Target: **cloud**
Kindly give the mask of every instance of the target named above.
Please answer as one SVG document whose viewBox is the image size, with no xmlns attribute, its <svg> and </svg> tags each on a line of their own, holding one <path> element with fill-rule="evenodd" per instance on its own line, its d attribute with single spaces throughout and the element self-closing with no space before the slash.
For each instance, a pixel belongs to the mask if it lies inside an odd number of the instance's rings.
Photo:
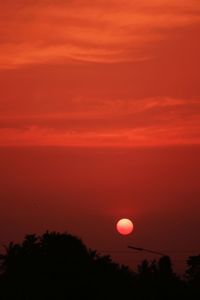
<svg viewBox="0 0 200 300">
<path fill-rule="evenodd" d="M 83 61 L 99 63 L 118 63 L 126 61 L 131 61 L 147 59 L 151 56 L 148 51 L 148 47 L 167 37 L 173 29 L 192 25 L 200 22 L 200 2 L 195 0 L 187 1 L 172 0 L 164 1 L 152 1 L 142 0 L 138 1 L 118 0 L 85 1 L 80 0 L 74 1 L 17 1 L 13 2 L 8 0 L 8 3 L 0 3 L 0 37 L 0 50 L 1 54 L 0 63 L 1 68 L 14 68 L 29 64 L 62 62 L 63 63 L 72 63 L 75 61 Z"/>
<path fill-rule="evenodd" d="M 80 98 L 71 101 L 71 106 L 68 112 L 52 113 L 21 115 L 16 115 L 12 114 L 0 118 L 0 134 L 1 146 L 18 145 L 16 146 L 34 145 L 73 146 L 122 146 L 126 147 L 133 146 L 150 146 L 165 145 L 188 144 L 200 144 L 200 100 L 196 99 L 190 100 L 186 99 L 158 98 L 134 100 L 99 100 L 82 102 Z"/>
<path fill-rule="evenodd" d="M 83 147 L 116 147 L 114 146 L 123 147 L 147 147 L 182 145 L 200 144 L 199 135 L 200 130 L 191 126 L 189 129 L 188 124 L 177 124 L 175 127 L 174 125 L 165 127 L 159 126 L 155 126 L 132 129 L 97 131 L 80 132 L 76 131 L 64 131 L 43 127 L 29 127 L 22 130 L 21 129 L 9 128 L 0 129 L 0 135 L 1 139 L 0 146 L 57 146 L 76 147 L 74 146 Z"/>
</svg>

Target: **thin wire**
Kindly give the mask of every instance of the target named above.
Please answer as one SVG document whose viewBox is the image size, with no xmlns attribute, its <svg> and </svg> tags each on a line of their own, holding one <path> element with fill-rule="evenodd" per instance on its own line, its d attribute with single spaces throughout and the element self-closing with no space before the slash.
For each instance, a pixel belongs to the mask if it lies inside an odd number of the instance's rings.
<svg viewBox="0 0 200 300">
<path fill-rule="evenodd" d="M 198 250 L 161 250 L 161 252 L 172 253 L 192 253 L 196 252 L 200 253 L 200 249 Z M 107 253 L 105 252 L 114 253 L 137 253 L 130 250 L 101 250 L 98 252 Z"/>
</svg>

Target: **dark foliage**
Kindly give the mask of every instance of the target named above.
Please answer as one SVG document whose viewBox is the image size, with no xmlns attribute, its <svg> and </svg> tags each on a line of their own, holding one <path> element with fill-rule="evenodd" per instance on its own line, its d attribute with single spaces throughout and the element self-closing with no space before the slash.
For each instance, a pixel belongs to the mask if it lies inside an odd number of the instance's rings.
<svg viewBox="0 0 200 300">
<path fill-rule="evenodd" d="M 186 277 L 187 279 L 190 292 L 190 295 L 193 295 L 193 298 L 198 299 L 200 299 L 200 255 L 196 256 L 192 256 L 187 259 L 188 268 L 186 271 Z"/>
<path fill-rule="evenodd" d="M 109 256 L 103 256 L 87 248 L 78 238 L 66 233 L 47 232 L 41 236 L 31 235 L 27 235 L 21 244 L 10 243 L 6 249 L 6 253 L 0 256 L 1 263 L 0 280 L 0 300 L 13 299 L 29 300 L 52 299 L 120 299 L 192 299 L 190 296 L 198 292 L 200 280 L 200 257 L 192 257 L 188 259 L 187 282 L 179 279 L 173 271 L 170 258 L 166 256 L 160 258 L 158 262 L 154 261 L 150 263 L 145 260 L 138 267 L 138 273 L 132 271 L 127 267 L 114 263 Z"/>
</svg>

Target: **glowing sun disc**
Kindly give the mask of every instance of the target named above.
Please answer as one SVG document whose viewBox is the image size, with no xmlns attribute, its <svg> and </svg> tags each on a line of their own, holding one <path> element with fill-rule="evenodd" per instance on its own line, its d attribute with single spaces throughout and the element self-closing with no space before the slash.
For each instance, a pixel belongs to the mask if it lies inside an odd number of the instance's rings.
<svg viewBox="0 0 200 300">
<path fill-rule="evenodd" d="M 124 218 L 122 219 L 121 219 L 117 222 L 116 227 L 116 228 L 118 232 L 119 233 L 123 235 L 127 235 L 131 234 L 134 228 L 133 222 L 130 219 Z"/>
</svg>

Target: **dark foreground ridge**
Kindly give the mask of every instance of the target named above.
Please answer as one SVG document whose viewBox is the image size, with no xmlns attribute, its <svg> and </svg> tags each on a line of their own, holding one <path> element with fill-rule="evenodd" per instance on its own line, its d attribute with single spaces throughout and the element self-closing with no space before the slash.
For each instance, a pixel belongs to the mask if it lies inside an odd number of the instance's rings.
<svg viewBox="0 0 200 300">
<path fill-rule="evenodd" d="M 15 299 L 25 300 L 64 299 L 145 299 L 155 300 L 170 299 L 200 299 L 200 256 L 193 256 L 188 259 L 188 268 L 186 272 L 185 279 L 180 279 L 173 271 L 170 258 L 166 256 L 161 257 L 159 261 L 148 262 L 147 260 L 143 261 L 138 267 L 137 273 L 126 267 L 113 262 L 109 256 L 104 256 L 100 255 L 95 251 L 88 249 L 79 238 L 66 233 L 46 232 L 41 236 L 31 235 L 27 235 L 21 244 L 10 243 L 6 249 L 6 253 L 0 256 L 1 261 L 0 278 L 0 300 Z"/>
</svg>

